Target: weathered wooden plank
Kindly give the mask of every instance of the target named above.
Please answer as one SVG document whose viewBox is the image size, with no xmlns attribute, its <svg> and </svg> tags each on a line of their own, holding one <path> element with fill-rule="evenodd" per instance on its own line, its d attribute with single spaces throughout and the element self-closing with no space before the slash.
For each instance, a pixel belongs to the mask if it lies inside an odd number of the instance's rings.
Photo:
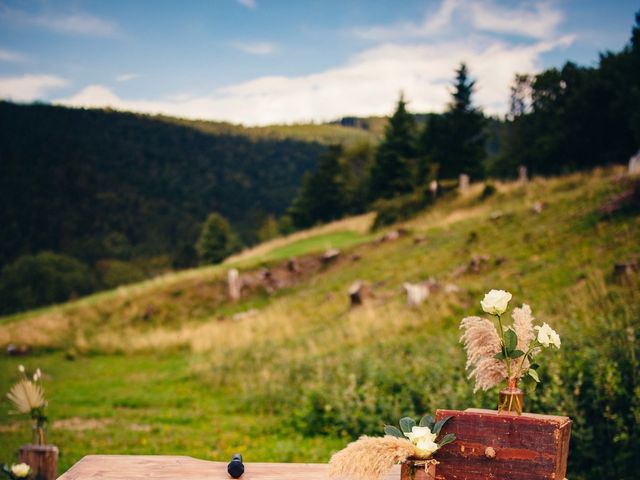
<svg viewBox="0 0 640 480">
<path fill-rule="evenodd" d="M 206 480 L 228 480 L 227 463 L 200 460 L 185 456 L 137 456 L 115 455 L 91 455 L 83 458 L 62 476 L 58 480 L 87 480 L 91 479 L 114 480 L 153 480 L 157 479 Z M 245 463 L 245 472 L 240 480 L 327 480 L 328 464 L 270 463 Z M 395 466 L 383 480 L 400 480 L 400 466 Z"/>
<path fill-rule="evenodd" d="M 438 410 L 437 419 L 453 416 L 443 429 L 442 433 L 456 433 L 457 441 L 445 447 L 437 454 L 440 464 L 437 470 L 437 478 L 445 480 L 461 479 L 468 480 L 495 478 L 506 480 L 535 480 L 550 479 L 561 480 L 565 477 L 571 424 L 570 419 L 566 417 L 531 414 L 498 414 L 494 410 L 470 409 L 464 411 Z"/>
</svg>

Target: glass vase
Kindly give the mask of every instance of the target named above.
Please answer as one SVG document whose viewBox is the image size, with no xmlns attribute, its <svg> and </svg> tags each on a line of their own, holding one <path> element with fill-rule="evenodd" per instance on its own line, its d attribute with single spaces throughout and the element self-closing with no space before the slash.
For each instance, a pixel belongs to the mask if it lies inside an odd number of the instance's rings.
<svg viewBox="0 0 640 480">
<path fill-rule="evenodd" d="M 46 426 L 43 424 L 35 423 L 32 427 L 32 445 L 46 445 Z"/>
<path fill-rule="evenodd" d="M 516 413 L 517 415 L 521 415 L 523 411 L 524 392 L 518 387 L 518 379 L 512 378 L 507 381 L 507 386 L 499 392 L 498 411 L 499 414 L 504 413 L 508 414 L 511 413 Z"/>
</svg>

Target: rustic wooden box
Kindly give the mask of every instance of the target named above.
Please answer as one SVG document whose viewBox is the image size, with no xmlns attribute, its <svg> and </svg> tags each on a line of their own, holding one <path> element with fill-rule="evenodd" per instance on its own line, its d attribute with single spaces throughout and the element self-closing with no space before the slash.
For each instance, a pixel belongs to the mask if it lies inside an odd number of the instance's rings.
<svg viewBox="0 0 640 480">
<path fill-rule="evenodd" d="M 440 463 L 437 467 L 436 476 L 437 480 L 477 480 L 481 479 L 512 480 L 540 480 L 545 479 L 564 480 L 566 472 L 571 426 L 571 421 L 568 417 L 533 414 L 526 413 L 520 416 L 513 414 L 498 414 L 494 410 L 468 409 L 464 411 L 448 410 L 438 410 L 436 416 L 438 420 L 444 417 L 453 416 L 442 429 L 442 434 L 455 433 L 458 438 L 455 442 L 444 447 L 437 453 L 437 458 Z"/>
</svg>

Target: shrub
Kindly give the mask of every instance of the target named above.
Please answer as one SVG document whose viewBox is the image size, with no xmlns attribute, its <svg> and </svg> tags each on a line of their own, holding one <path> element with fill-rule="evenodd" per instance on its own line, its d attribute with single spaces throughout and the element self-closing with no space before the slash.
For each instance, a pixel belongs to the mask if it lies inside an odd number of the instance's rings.
<svg viewBox="0 0 640 480">
<path fill-rule="evenodd" d="M 35 255 L 27 255 L 20 257 L 3 268 L 0 280 L 0 308 L 2 313 L 10 313 L 54 303 L 66 301 L 76 296 L 92 292 L 93 284 L 88 267 L 78 260 L 69 256 L 48 252 L 42 252 Z"/>
<path fill-rule="evenodd" d="M 96 269 L 100 285 L 103 288 L 109 289 L 122 285 L 138 282 L 145 278 L 144 272 L 139 268 L 131 263 L 119 260 L 102 260 L 96 263 Z"/>
<path fill-rule="evenodd" d="M 408 219 L 416 215 L 427 207 L 432 201 L 430 197 L 420 192 L 413 193 L 389 199 L 383 199 L 376 201 L 373 205 L 373 209 L 376 213 L 376 217 L 372 228 L 376 229 Z"/>
</svg>

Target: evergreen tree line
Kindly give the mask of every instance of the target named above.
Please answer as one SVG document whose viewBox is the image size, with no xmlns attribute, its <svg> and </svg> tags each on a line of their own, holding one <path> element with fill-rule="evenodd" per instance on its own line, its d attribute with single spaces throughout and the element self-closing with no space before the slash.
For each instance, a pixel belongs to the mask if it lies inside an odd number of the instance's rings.
<svg viewBox="0 0 640 480">
<path fill-rule="evenodd" d="M 429 183 L 435 180 L 445 185 L 463 173 L 472 179 L 516 177 L 519 166 L 525 166 L 531 175 L 549 175 L 566 173 L 598 166 L 624 163 L 640 148 L 640 15 L 639 11 L 630 42 L 618 53 L 602 53 L 596 67 L 581 67 L 569 61 L 560 69 L 552 68 L 535 75 L 517 74 L 511 92 L 511 109 L 506 119 L 489 118 L 472 102 L 475 84 L 464 62 L 456 69 L 451 99 L 443 114 L 429 114 L 423 122 L 416 121 L 419 116 L 408 113 L 407 104 L 402 94 L 387 125 L 383 141 L 375 149 L 364 145 L 346 150 L 338 146 L 332 147 L 321 157 L 316 171 L 305 176 L 302 185 L 287 214 L 295 228 L 304 228 L 370 209 L 385 212 L 398 212 L 390 215 L 389 221 L 398 220 L 398 216 L 424 208 L 433 198 L 427 192 Z"/>
</svg>

